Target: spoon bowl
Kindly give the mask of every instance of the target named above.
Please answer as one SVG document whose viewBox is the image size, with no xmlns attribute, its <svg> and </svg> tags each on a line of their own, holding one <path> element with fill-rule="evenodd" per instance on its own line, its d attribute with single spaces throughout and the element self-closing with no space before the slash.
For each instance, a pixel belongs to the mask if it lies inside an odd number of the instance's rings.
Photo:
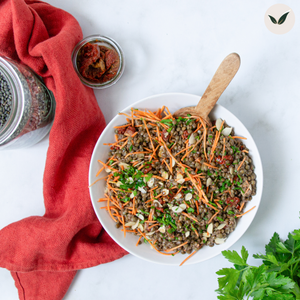
<svg viewBox="0 0 300 300">
<path fill-rule="evenodd" d="M 211 122 L 209 118 L 209 114 L 215 105 L 219 98 L 231 81 L 237 72 L 239 68 L 240 64 L 240 56 L 236 53 L 231 53 L 223 60 L 213 77 L 207 88 L 198 103 L 196 107 L 185 107 L 178 110 L 172 115 L 175 117 L 185 117 L 189 114 L 195 116 L 201 117 L 209 126 L 211 126 Z"/>
</svg>

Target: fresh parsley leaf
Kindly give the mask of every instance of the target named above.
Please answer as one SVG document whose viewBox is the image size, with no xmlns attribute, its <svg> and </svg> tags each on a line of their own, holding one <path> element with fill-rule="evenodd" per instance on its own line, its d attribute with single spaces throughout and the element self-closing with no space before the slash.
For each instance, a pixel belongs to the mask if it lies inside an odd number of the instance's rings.
<svg viewBox="0 0 300 300">
<path fill-rule="evenodd" d="M 244 253 L 244 258 L 239 255 L 235 250 L 232 251 L 228 250 L 224 250 L 226 251 L 222 251 L 223 256 L 232 263 L 236 265 L 238 265 L 243 266 L 247 264 L 247 255 L 246 257 Z M 244 248 L 243 252 L 245 253 L 245 249 L 243 246 L 242 250 Z"/>
<path fill-rule="evenodd" d="M 150 173 L 149 172 L 145 178 L 146 183 L 147 182 L 152 178 L 153 174 Z"/>
</svg>

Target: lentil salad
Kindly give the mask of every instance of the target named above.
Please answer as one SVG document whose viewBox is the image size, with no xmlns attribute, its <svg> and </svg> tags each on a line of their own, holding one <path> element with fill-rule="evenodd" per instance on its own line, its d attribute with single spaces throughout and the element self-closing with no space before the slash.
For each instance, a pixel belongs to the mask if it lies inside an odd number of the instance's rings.
<svg viewBox="0 0 300 300">
<path fill-rule="evenodd" d="M 108 159 L 106 163 L 99 161 L 103 166 L 99 171 L 97 176 L 105 169 L 109 175 L 97 180 L 105 179 L 107 185 L 104 198 L 99 199 L 99 202 L 107 202 L 105 208 L 117 225 L 124 233 L 131 232 L 139 236 L 137 245 L 143 241 L 148 243 L 157 251 L 164 255 L 185 254 L 193 254 L 205 245 L 211 246 L 223 243 L 228 235 L 235 229 L 237 219 L 242 216 L 245 205 L 256 192 L 256 177 L 253 164 L 241 137 L 234 136 L 233 128 L 227 127 L 226 122 L 218 119 L 215 125 L 209 129 L 201 118 L 189 115 L 185 118 L 173 118 L 168 109 L 164 107 L 155 112 L 132 109 L 131 116 L 121 113 L 127 117 L 127 124 L 115 127 L 115 134 L 116 142 L 108 144 L 111 148 Z"/>
</svg>

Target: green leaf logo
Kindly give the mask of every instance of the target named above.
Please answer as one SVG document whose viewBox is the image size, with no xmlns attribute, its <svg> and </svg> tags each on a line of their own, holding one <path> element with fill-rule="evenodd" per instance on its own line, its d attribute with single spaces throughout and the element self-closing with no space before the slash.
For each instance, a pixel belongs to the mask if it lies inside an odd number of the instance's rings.
<svg viewBox="0 0 300 300">
<path fill-rule="evenodd" d="M 274 16 L 268 15 L 271 21 L 275 24 L 277 24 L 277 20 L 273 17 Z"/>
<path fill-rule="evenodd" d="M 289 14 L 290 11 L 287 12 L 281 16 L 278 22 L 279 26 L 280 25 L 284 23 L 286 19 L 288 14 Z"/>
<path fill-rule="evenodd" d="M 290 12 L 289 10 L 288 12 L 284 13 L 279 19 L 277 23 L 277 21 L 273 16 L 269 15 L 268 15 L 273 24 L 277 24 L 280 25 L 284 23 L 287 17 Z"/>
</svg>

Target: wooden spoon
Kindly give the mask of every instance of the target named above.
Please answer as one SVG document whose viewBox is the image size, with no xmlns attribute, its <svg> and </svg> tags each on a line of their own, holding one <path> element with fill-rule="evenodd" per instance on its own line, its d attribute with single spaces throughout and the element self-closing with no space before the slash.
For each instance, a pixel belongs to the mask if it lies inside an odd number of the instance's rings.
<svg viewBox="0 0 300 300">
<path fill-rule="evenodd" d="M 211 111 L 215 105 L 219 98 L 231 81 L 237 72 L 239 68 L 240 64 L 240 56 L 236 53 L 231 53 L 224 59 L 217 70 L 208 86 L 196 107 L 188 107 L 182 108 L 176 111 L 173 115 L 175 117 L 186 117 L 188 114 L 201 117 L 209 126 L 211 126 L 211 122 L 208 116 Z"/>
</svg>

